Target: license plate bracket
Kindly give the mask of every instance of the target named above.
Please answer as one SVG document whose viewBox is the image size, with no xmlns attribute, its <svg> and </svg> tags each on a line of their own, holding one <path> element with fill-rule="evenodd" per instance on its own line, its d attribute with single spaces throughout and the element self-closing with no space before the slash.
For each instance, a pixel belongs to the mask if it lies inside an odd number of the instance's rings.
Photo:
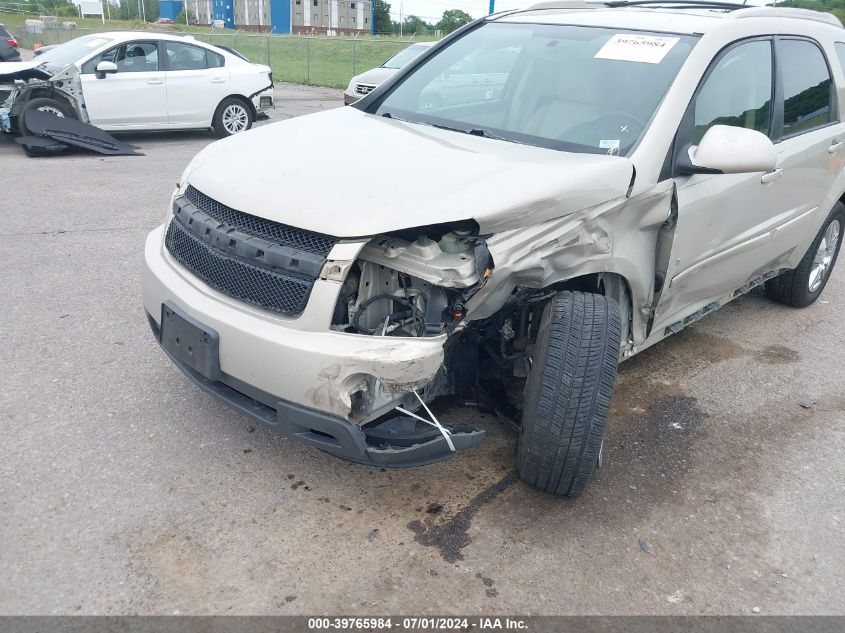
<svg viewBox="0 0 845 633">
<path fill-rule="evenodd" d="M 217 332 L 188 315 L 170 300 L 161 305 L 161 325 L 160 344 L 168 354 L 181 364 L 186 365 L 209 380 L 218 381 L 220 377 L 219 350 L 219 336 Z"/>
</svg>

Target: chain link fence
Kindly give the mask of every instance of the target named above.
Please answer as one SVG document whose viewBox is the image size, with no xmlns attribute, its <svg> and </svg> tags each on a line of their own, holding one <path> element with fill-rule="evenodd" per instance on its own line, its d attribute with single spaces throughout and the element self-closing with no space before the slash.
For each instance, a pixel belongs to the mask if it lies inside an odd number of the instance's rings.
<svg viewBox="0 0 845 633">
<path fill-rule="evenodd" d="M 252 61 L 270 66 L 275 80 L 326 87 L 345 88 L 353 76 L 378 66 L 413 42 L 369 37 L 363 38 L 260 34 L 237 31 L 208 29 L 199 31 L 182 31 L 166 30 L 168 34 L 189 35 L 198 40 L 217 45 L 226 46 L 238 51 Z M 36 45 L 51 45 L 63 43 L 80 36 L 104 31 L 100 29 L 78 28 L 72 29 L 45 27 L 39 32 L 29 31 L 25 28 L 16 28 L 15 33 L 23 47 L 30 48 Z"/>
</svg>

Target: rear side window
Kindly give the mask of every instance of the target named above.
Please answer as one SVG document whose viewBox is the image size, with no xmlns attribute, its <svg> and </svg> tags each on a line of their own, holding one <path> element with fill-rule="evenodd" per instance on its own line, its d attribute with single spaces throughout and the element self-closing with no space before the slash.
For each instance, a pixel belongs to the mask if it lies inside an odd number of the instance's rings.
<svg viewBox="0 0 845 633">
<path fill-rule="evenodd" d="M 783 85 L 784 109 L 783 136 L 794 135 L 826 124 L 831 121 L 832 83 L 828 67 L 822 52 L 818 46 L 806 40 L 786 40 L 779 41 L 779 60 Z"/>
<path fill-rule="evenodd" d="M 697 145 L 708 129 L 717 124 L 752 129 L 768 135 L 770 127 L 772 96 L 772 58 L 771 41 L 759 40 L 740 44 L 726 51 L 712 68 L 695 99 L 694 106 L 694 124 L 692 144 Z"/>
<path fill-rule="evenodd" d="M 203 48 L 196 46 L 174 42 L 167 42 L 166 45 L 169 67 L 171 71 L 194 70 L 223 67 L 224 60 L 223 56 Z"/>
</svg>

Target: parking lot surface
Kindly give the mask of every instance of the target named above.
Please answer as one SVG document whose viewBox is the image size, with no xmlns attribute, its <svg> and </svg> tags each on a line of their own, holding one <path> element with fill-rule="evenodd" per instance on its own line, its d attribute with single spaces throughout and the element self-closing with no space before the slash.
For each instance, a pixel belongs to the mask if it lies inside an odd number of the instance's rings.
<svg viewBox="0 0 845 633">
<path fill-rule="evenodd" d="M 419 469 L 388 471 L 347 463 L 258 427 L 201 392 L 168 361 L 152 339 L 141 305 L 139 285 L 143 242 L 148 232 L 165 219 L 170 192 L 191 156 L 214 139 L 204 132 L 123 136 L 141 147 L 145 157 L 105 157 L 87 154 L 29 160 L 9 139 L 0 139 L 3 256 L 0 364 L 0 612 L 65 614 L 318 613 L 746 614 L 845 613 L 845 529 L 845 365 L 842 324 L 845 307 L 845 264 L 841 261 L 819 303 L 802 312 L 769 302 L 759 292 L 745 297 L 622 365 L 609 421 L 604 464 L 584 497 L 568 502 L 522 485 L 514 473 L 511 432 L 476 408 L 459 401 L 442 417 L 477 424 L 490 434 L 484 444 L 448 462 Z M 340 91 L 278 85 L 274 121 L 341 105 Z M 286 184 L 279 182 L 278 204 L 284 205 Z"/>
</svg>

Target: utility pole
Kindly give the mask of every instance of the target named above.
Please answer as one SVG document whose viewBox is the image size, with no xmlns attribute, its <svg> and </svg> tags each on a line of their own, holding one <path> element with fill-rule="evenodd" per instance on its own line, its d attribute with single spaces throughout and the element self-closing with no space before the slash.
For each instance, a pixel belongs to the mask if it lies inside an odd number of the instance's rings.
<svg viewBox="0 0 845 633">
<path fill-rule="evenodd" d="M 495 9 L 495 0 L 490 0 L 489 5 L 489 13 L 492 14 L 494 13 Z"/>
<path fill-rule="evenodd" d="M 400 0 L 400 21 L 399 19 L 400 27 L 400 39 L 403 35 L 403 5 L 402 0 Z"/>
</svg>

